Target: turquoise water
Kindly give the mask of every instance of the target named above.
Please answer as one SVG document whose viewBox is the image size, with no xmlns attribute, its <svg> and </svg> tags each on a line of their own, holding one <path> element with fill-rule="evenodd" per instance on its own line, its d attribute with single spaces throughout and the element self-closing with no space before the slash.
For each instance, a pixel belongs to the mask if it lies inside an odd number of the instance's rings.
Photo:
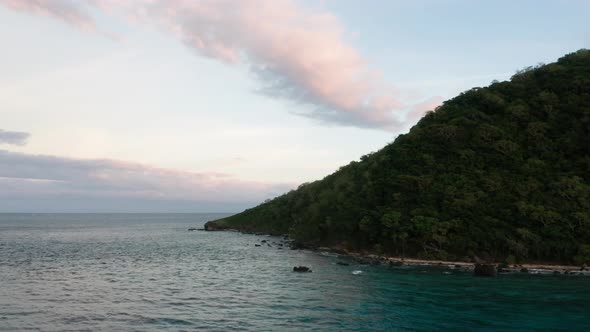
<svg viewBox="0 0 590 332">
<path fill-rule="evenodd" d="M 574 276 L 507 275 L 496 278 L 473 278 L 470 273 L 440 268 L 408 267 L 397 268 L 361 266 L 345 258 L 305 251 L 279 250 L 278 245 L 255 247 L 263 239 L 278 242 L 278 238 L 226 232 L 187 232 L 189 226 L 199 227 L 206 221 L 223 215 L 187 214 L 78 214 L 56 215 L 0 214 L 0 331 L 190 331 L 194 330 L 213 331 L 306 331 L 482 330 L 590 330 L 590 277 Z M 292 273 L 294 265 L 311 266 L 313 273 Z M 350 266 L 336 265 L 338 261 L 350 262 Z"/>
</svg>

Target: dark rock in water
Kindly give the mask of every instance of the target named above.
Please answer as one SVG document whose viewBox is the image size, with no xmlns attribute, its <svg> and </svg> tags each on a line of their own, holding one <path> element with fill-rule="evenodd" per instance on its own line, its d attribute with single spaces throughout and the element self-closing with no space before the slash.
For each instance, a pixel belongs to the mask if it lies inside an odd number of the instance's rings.
<svg viewBox="0 0 590 332">
<path fill-rule="evenodd" d="M 255 244 L 256 247 L 260 247 L 262 245 L 258 244 Z"/>
<path fill-rule="evenodd" d="M 580 267 L 580 271 L 587 271 L 587 267 L 585 264 Z"/>
<path fill-rule="evenodd" d="M 188 227 L 188 231 L 194 231 L 198 229 L 194 227 L 190 227 L 189 229 Z"/>
<path fill-rule="evenodd" d="M 493 277 L 497 276 L 497 269 L 496 265 L 492 264 L 475 264 L 474 272 L 474 276 L 478 276 Z"/>
<path fill-rule="evenodd" d="M 462 268 L 462 265 L 456 264 L 453 266 L 456 268 Z"/>
<path fill-rule="evenodd" d="M 266 243 L 268 241 L 266 240 L 261 240 L 261 243 Z"/>
<path fill-rule="evenodd" d="M 561 272 L 556 270 L 554 271 L 553 272 L 554 275 L 558 275 L 562 273 Z"/>
<path fill-rule="evenodd" d="M 269 247 L 272 247 L 271 244 L 267 243 L 268 248 Z"/>
<path fill-rule="evenodd" d="M 293 272 L 312 272 L 311 269 L 305 266 L 297 266 L 293 267 Z"/>
<path fill-rule="evenodd" d="M 523 267 L 524 268 L 521 268 L 520 272 L 523 273 L 529 273 L 529 270 L 528 269 Z"/>
<path fill-rule="evenodd" d="M 376 266 L 381 265 L 382 262 L 379 259 L 363 258 L 360 257 L 355 259 L 357 263 L 358 263 L 361 265 L 371 265 Z"/>
<path fill-rule="evenodd" d="M 400 261 L 390 261 L 389 264 L 389 266 L 394 267 L 398 267 L 403 266 L 404 263 Z"/>
<path fill-rule="evenodd" d="M 502 263 L 498 265 L 497 270 L 498 273 L 507 272 L 509 271 L 507 269 L 509 268 L 508 264 L 504 263 Z"/>
<path fill-rule="evenodd" d="M 356 261 L 358 263 L 361 265 L 369 265 L 370 263 L 370 261 L 366 259 L 362 258 L 357 258 Z"/>
<path fill-rule="evenodd" d="M 299 249 L 303 249 L 305 248 L 303 244 L 298 242 L 292 242 L 290 245 L 290 249 L 295 250 Z"/>
<path fill-rule="evenodd" d="M 283 243 L 279 243 L 278 246 L 283 247 Z"/>
<path fill-rule="evenodd" d="M 351 264 L 343 262 L 342 262 L 338 262 L 335 264 L 344 266 L 348 266 Z"/>
</svg>

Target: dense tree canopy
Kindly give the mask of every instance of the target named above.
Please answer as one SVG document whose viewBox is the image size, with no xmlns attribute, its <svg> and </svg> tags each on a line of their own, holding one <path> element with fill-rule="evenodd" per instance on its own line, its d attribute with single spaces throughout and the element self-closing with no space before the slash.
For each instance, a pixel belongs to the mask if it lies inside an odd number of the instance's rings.
<svg viewBox="0 0 590 332">
<path fill-rule="evenodd" d="M 410 131 L 379 151 L 362 157 L 360 161 L 354 161 L 322 180 L 302 185 L 297 189 L 242 213 L 215 222 L 246 231 L 288 233 L 294 239 L 307 245 L 342 246 L 355 250 L 438 259 L 469 259 L 474 256 L 498 260 L 519 261 L 584 262 L 590 260 L 590 50 L 580 50 L 551 64 L 527 68 L 514 75 L 510 81 L 496 82 L 485 88 L 474 88 L 446 102 L 435 110 L 427 113 Z"/>
</svg>

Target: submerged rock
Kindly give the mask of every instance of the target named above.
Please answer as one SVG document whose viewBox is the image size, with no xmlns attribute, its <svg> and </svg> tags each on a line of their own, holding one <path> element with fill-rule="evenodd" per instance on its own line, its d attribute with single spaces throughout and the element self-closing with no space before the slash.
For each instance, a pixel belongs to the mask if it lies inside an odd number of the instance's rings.
<svg viewBox="0 0 590 332">
<path fill-rule="evenodd" d="M 296 266 L 294 267 L 293 268 L 293 272 L 312 272 L 312 271 L 309 267 L 303 266 Z"/>
<path fill-rule="evenodd" d="M 343 262 L 338 262 L 335 264 L 343 266 L 348 266 L 351 264 Z"/>
<path fill-rule="evenodd" d="M 190 227 L 189 229 L 188 227 L 188 231 L 194 231 L 198 229 L 194 227 Z"/>
<path fill-rule="evenodd" d="M 495 264 L 475 264 L 474 272 L 474 276 L 478 276 L 493 277 L 497 276 L 497 268 Z"/>
<path fill-rule="evenodd" d="M 529 273 L 529 270 L 528 269 L 523 267 L 523 268 L 520 269 L 520 272 L 523 273 Z"/>
</svg>

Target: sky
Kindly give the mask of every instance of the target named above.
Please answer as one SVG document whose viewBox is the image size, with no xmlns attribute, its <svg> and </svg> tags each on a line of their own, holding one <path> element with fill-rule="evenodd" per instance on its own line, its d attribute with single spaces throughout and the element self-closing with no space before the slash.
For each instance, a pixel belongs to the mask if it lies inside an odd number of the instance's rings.
<svg viewBox="0 0 590 332">
<path fill-rule="evenodd" d="M 0 0 L 0 198 L 0 212 L 237 212 L 329 174 L 365 154 L 379 149 L 413 126 L 424 112 L 467 89 L 509 79 L 517 69 L 552 61 L 567 53 L 590 47 L 589 2 L 584 0 L 529 1 L 417 0 L 322 0 Z"/>
</svg>

